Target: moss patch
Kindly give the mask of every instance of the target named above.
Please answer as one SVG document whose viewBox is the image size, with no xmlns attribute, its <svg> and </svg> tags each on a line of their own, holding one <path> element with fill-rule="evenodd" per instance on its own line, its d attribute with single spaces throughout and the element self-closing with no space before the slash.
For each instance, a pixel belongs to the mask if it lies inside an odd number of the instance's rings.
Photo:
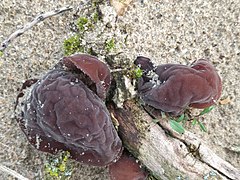
<svg viewBox="0 0 240 180">
<path fill-rule="evenodd" d="M 108 53 L 109 52 L 115 49 L 115 42 L 114 38 L 110 38 L 112 39 L 107 40 L 105 44 L 105 49 Z"/>
<path fill-rule="evenodd" d="M 64 55 L 69 55 L 73 54 L 77 52 L 84 52 L 84 48 L 81 44 L 81 37 L 79 35 L 76 35 L 72 36 L 69 38 L 65 40 L 64 39 L 63 47 L 64 51 Z"/>
</svg>

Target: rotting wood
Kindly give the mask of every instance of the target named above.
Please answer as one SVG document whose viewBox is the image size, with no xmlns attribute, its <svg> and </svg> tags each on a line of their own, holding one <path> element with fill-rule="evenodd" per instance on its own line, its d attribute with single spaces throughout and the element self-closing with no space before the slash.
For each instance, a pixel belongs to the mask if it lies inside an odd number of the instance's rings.
<svg viewBox="0 0 240 180">
<path fill-rule="evenodd" d="M 214 153 L 204 142 L 195 135 L 187 131 L 182 135 L 179 134 L 173 131 L 166 119 L 164 119 L 158 114 L 153 114 L 159 120 L 159 124 L 154 123 L 152 117 L 132 100 L 126 100 L 122 108 L 117 108 L 112 105 L 109 106 L 109 110 L 118 121 L 119 125 L 119 134 L 124 143 L 124 146 L 131 152 L 151 171 L 153 175 L 159 179 L 174 179 L 178 178 L 201 179 L 209 177 L 209 174 L 214 172 L 216 179 L 238 179 L 240 176 L 240 171 Z M 190 145 L 197 147 L 196 151 L 198 151 L 198 156 L 192 154 L 189 150 Z"/>
</svg>

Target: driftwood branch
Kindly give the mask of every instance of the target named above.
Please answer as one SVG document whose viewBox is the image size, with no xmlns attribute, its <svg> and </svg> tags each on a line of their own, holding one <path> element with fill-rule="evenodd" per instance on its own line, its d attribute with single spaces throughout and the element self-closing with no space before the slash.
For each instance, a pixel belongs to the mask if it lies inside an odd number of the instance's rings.
<svg viewBox="0 0 240 180">
<path fill-rule="evenodd" d="M 17 30 L 13 33 L 5 40 L 1 43 L 0 50 L 0 51 L 4 51 L 11 42 L 16 38 L 21 35 L 28 30 L 38 23 L 46 19 L 47 18 L 57 15 L 66 11 L 68 11 L 72 9 L 73 8 L 69 6 L 67 7 L 63 7 L 59 9 L 56 9 L 56 10 L 44 13 L 42 13 L 34 18 L 33 21 L 32 21 L 28 23 L 22 28 Z"/>
<path fill-rule="evenodd" d="M 159 119 L 159 123 L 154 123 L 152 117 L 133 101 L 125 101 L 123 108 L 119 109 L 111 105 L 109 107 L 111 114 L 119 122 L 119 133 L 124 143 L 125 147 L 137 157 L 153 174 L 153 175 L 159 179 L 174 179 L 178 178 L 199 179 L 207 178 L 214 175 L 216 179 L 238 179 L 240 176 L 240 171 L 232 166 L 231 164 L 225 161 L 214 153 L 204 142 L 193 134 L 187 131 L 182 135 L 179 134 L 173 131 L 166 119 L 163 119 L 159 114 L 154 114 L 155 118 Z M 190 147 L 197 147 L 193 152 Z"/>
</svg>

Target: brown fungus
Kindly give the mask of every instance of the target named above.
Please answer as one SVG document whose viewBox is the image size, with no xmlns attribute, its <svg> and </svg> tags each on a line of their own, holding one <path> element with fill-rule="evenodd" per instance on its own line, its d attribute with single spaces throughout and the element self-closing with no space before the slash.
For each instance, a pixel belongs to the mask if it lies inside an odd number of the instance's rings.
<svg viewBox="0 0 240 180">
<path fill-rule="evenodd" d="M 19 122 L 22 129 L 30 143 L 38 150 L 55 154 L 62 150 L 70 152 L 71 158 L 90 165 L 103 166 L 113 163 L 121 156 L 122 150 L 122 143 L 113 125 L 108 111 L 102 99 L 96 93 L 92 85 L 97 84 L 96 86 L 103 86 L 103 90 L 107 91 L 110 84 L 110 72 L 108 68 L 104 63 L 93 57 L 88 55 L 78 55 L 63 58 L 56 66 L 55 69 L 51 70 L 31 87 L 31 90 L 25 98 L 23 108 L 22 117 Z M 75 66 L 81 70 L 76 70 L 74 67 Z M 96 87 L 97 91 L 102 87 Z M 68 67 L 63 67 L 64 64 Z"/>
<path fill-rule="evenodd" d="M 84 54 L 76 54 L 71 56 L 63 58 L 63 63 L 68 67 L 70 67 L 70 69 L 78 68 L 79 69 L 83 72 L 90 77 L 90 78 L 96 85 L 96 92 L 99 97 L 103 99 L 106 97 L 106 93 L 110 87 L 111 79 L 110 71 L 106 64 L 97 59 L 96 57 Z"/>
<path fill-rule="evenodd" d="M 174 115 L 178 115 L 184 111 L 184 109 L 190 106 L 197 108 L 205 108 L 210 106 L 216 103 L 219 98 L 221 94 L 222 87 L 221 80 L 216 70 L 212 64 L 208 60 L 201 59 L 195 62 L 190 66 L 183 65 L 177 64 L 165 64 L 154 67 L 151 64 L 148 58 L 139 57 L 135 60 L 135 64 L 139 66 L 144 72 L 143 76 L 139 79 L 138 88 L 141 97 L 145 103 L 157 109 L 167 112 L 171 113 Z"/>
<path fill-rule="evenodd" d="M 124 152 L 120 158 L 117 162 L 110 165 L 109 168 L 109 175 L 111 180 L 146 180 L 148 176 L 148 172 L 144 170 L 134 157 L 129 154 L 128 152 L 124 151 Z"/>
</svg>

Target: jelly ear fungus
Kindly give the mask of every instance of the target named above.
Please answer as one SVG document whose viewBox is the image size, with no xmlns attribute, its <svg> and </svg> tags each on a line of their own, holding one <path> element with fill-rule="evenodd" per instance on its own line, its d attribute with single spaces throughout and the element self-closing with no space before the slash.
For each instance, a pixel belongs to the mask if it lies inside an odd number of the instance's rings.
<svg viewBox="0 0 240 180">
<path fill-rule="evenodd" d="M 138 92 L 143 101 L 148 105 L 162 111 L 167 112 L 173 115 L 179 115 L 189 106 L 197 108 L 205 108 L 210 106 L 216 103 L 219 98 L 221 94 L 222 86 L 221 80 L 215 68 L 210 61 L 202 59 L 194 62 L 191 66 L 176 64 L 165 64 L 154 66 L 150 59 L 140 56 L 135 60 L 135 64 L 139 66 L 144 71 L 143 75 L 138 81 Z"/>
<path fill-rule="evenodd" d="M 72 159 L 91 165 L 100 166 L 105 166 L 117 161 L 121 155 L 122 151 L 122 143 L 112 123 L 110 115 L 105 105 L 104 101 L 110 85 L 111 78 L 110 71 L 107 65 L 96 58 L 92 56 L 84 54 L 76 54 L 68 57 L 65 57 L 51 70 L 34 84 L 31 87 L 29 93 L 24 96 L 22 108 L 22 112 L 18 120 L 21 128 L 30 143 L 38 150 L 55 154 L 61 151 L 69 151 Z M 19 98 L 23 95 L 21 94 Z"/>
</svg>

